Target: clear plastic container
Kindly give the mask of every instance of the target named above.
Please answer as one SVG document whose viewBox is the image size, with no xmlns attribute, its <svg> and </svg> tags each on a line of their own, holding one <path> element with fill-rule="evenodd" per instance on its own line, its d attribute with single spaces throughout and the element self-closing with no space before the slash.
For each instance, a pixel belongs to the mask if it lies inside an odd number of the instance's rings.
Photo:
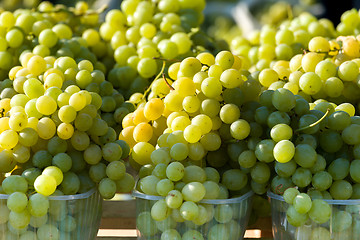
<svg viewBox="0 0 360 240">
<path fill-rule="evenodd" d="M 179 212 L 173 210 L 169 217 L 165 220 L 160 222 L 154 220 L 151 216 L 151 208 L 158 200 L 165 199 L 160 196 L 147 195 L 134 190 L 132 195 L 136 198 L 137 234 L 139 240 L 147 240 L 154 239 L 161 240 L 166 239 L 166 237 L 161 238 L 162 233 L 169 229 L 175 229 L 184 239 L 191 239 L 228 240 L 236 240 L 243 239 L 248 222 L 250 216 L 253 192 L 251 191 L 237 198 L 210 200 L 203 200 L 198 203 L 206 208 L 207 212 L 207 218 L 205 223 L 201 225 L 197 225 L 191 221 L 177 222 Z"/>
<path fill-rule="evenodd" d="M 102 209 L 102 199 L 98 191 L 94 188 L 87 192 L 82 194 L 58 196 L 49 197 L 49 208 L 48 213 L 41 217 L 36 218 L 32 217 L 28 226 L 22 229 L 14 229 L 8 220 L 9 212 L 7 205 L 7 200 L 10 195 L 0 194 L 0 239 L 3 240 L 78 240 L 92 240 L 96 238 L 100 224 Z"/>
<path fill-rule="evenodd" d="M 305 225 L 298 227 L 294 227 L 287 221 L 286 212 L 289 206 L 284 200 L 282 196 L 273 193 L 269 191 L 268 194 L 270 201 L 272 212 L 272 229 L 274 240 L 350 240 L 360 240 L 360 200 L 325 200 L 330 206 L 332 211 L 332 215 L 327 223 L 319 224 L 315 223 L 309 218 Z"/>
</svg>

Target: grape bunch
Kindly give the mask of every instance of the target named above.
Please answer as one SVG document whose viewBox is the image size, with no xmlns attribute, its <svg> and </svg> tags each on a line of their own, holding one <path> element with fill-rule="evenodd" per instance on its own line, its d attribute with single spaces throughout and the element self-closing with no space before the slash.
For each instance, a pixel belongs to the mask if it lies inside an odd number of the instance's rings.
<svg viewBox="0 0 360 240">
<path fill-rule="evenodd" d="M 240 118 L 240 106 L 248 104 L 249 110 L 252 105 L 252 97 L 260 93 L 260 85 L 244 76 L 247 60 L 237 56 L 228 51 L 223 51 L 214 56 L 209 53 L 201 53 L 196 57 L 189 57 L 180 62 L 173 63 L 169 68 L 168 73 L 169 77 L 155 79 L 146 93 L 142 94 L 135 94 L 130 97 L 136 104 L 136 110 L 126 115 L 122 121 L 123 129 L 120 134 L 119 139 L 126 141 L 131 148 L 130 163 L 138 172 L 139 178 L 136 189 L 148 195 L 163 196 L 152 207 L 150 212 L 143 211 L 144 218 L 157 222 L 165 221 L 186 222 L 193 225 L 196 230 L 213 219 L 212 215 L 204 209 L 201 200 L 214 199 L 227 199 L 231 197 L 241 196 L 250 190 L 250 180 L 249 171 L 239 168 L 238 161 L 230 158 L 235 148 L 230 146 L 239 144 L 251 134 L 251 125 L 245 120 Z M 214 232 L 212 239 L 216 239 L 216 232 L 228 232 L 230 226 L 221 225 L 231 220 L 232 207 L 219 205 L 218 208 L 227 208 L 226 212 L 230 214 L 225 222 L 217 221 L 220 225 L 215 227 L 225 229 Z M 144 234 L 150 236 L 156 234 L 157 230 L 152 232 L 148 229 L 139 229 Z M 237 239 L 239 235 L 227 236 L 227 239 Z M 165 240 L 168 233 L 163 231 L 162 235 Z M 201 234 L 197 239 L 203 239 Z M 241 93 L 243 97 L 237 98 Z"/>
<path fill-rule="evenodd" d="M 47 196 L 75 195 L 88 192 L 96 187 L 103 198 L 108 199 L 113 197 L 117 191 L 128 192 L 132 190 L 135 184 L 133 176 L 127 173 L 124 159 L 129 155 L 129 147 L 126 142 L 118 140 L 116 131 L 107 125 L 98 112 L 104 104 L 100 95 L 80 88 L 83 81 L 88 81 L 86 76 L 76 78 L 78 85 L 64 85 L 67 69 L 75 69 L 81 72 L 93 67 L 90 61 L 83 60 L 78 63 L 71 57 L 61 57 L 56 59 L 52 57 L 43 57 L 30 53 L 24 53 L 20 60 L 23 66 L 15 66 L 10 70 L 13 81 L 12 94 L 1 96 L 0 104 L 2 111 L 0 121 L 0 170 L 2 174 L 6 174 L 6 178 L 2 179 L 0 193 L 8 195 L 8 199 L 1 206 L 4 213 L 2 223 L 7 224 L 5 232 L 16 234 L 24 234 L 29 226 L 37 228 L 38 239 L 48 239 L 48 232 L 58 232 L 55 224 L 63 224 L 76 226 L 75 215 L 66 216 L 66 209 L 52 205 Z M 54 225 L 43 225 L 51 215 Z M 39 226 L 32 221 L 37 221 L 39 217 Z M 68 232 L 72 232 L 76 228 L 71 228 Z M 90 76 L 90 81 L 97 79 Z"/>
</svg>

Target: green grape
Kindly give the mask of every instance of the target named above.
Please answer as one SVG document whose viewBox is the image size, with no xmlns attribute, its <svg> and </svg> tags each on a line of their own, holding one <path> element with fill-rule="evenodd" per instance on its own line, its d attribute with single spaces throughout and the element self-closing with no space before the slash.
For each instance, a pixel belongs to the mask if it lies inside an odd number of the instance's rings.
<svg viewBox="0 0 360 240">
<path fill-rule="evenodd" d="M 142 234 L 146 236 L 154 236 L 158 231 L 156 224 L 156 221 L 151 217 L 151 213 L 146 211 L 144 212 L 142 212 L 137 216 L 136 221 L 136 225 L 138 229 L 141 233 Z"/>
<path fill-rule="evenodd" d="M 37 232 L 37 236 L 39 240 L 51 239 L 56 240 L 60 239 L 60 234 L 58 229 L 56 226 L 49 224 L 45 224 L 38 228 Z"/>
<path fill-rule="evenodd" d="M 26 195 L 24 193 L 20 192 L 15 192 L 11 194 L 10 194 L 7 201 L 7 206 L 9 209 L 11 211 L 19 213 L 25 210 L 26 207 L 28 203 L 28 199 Z"/>
<path fill-rule="evenodd" d="M 182 179 L 182 180 L 184 183 L 197 182 L 204 183 L 206 179 L 206 173 L 203 168 L 200 167 L 195 165 L 191 165 L 184 168 L 184 175 Z"/>
<path fill-rule="evenodd" d="M 41 174 L 43 175 L 38 176 L 34 182 L 34 187 L 37 192 L 43 195 L 48 196 L 52 194 L 56 189 L 57 185 L 56 179 L 52 176 L 45 175 Z"/>
<path fill-rule="evenodd" d="M 304 193 L 300 193 L 294 198 L 293 203 L 292 203 L 296 211 L 301 214 L 304 214 L 310 211 L 312 204 L 311 198 L 306 194 Z"/>
<path fill-rule="evenodd" d="M 267 125 L 271 128 L 278 124 L 285 124 L 290 125 L 290 118 L 288 114 L 284 112 L 276 111 L 269 114 L 267 120 Z"/>
<path fill-rule="evenodd" d="M 170 154 L 171 158 L 177 161 L 181 161 L 185 159 L 188 155 L 189 151 L 187 144 L 181 143 L 177 143 L 173 145 L 170 150 Z"/>
<path fill-rule="evenodd" d="M 306 144 L 300 144 L 296 146 L 295 151 L 294 159 L 299 166 L 306 168 L 311 168 L 315 163 L 317 159 L 317 155 L 316 152 L 310 145 Z"/>
<path fill-rule="evenodd" d="M 196 203 L 195 203 L 191 201 L 186 201 L 184 202 L 183 202 L 180 208 L 180 213 L 182 217 L 186 220 L 190 221 L 197 218 L 199 214 L 199 208 Z"/>
<path fill-rule="evenodd" d="M 339 158 L 333 161 L 332 161 L 328 167 L 328 171 L 331 175 L 334 180 L 339 180 L 343 179 L 348 176 L 350 168 L 350 164 L 349 160 L 343 158 Z"/>
<path fill-rule="evenodd" d="M 152 207 L 151 208 L 151 216 L 154 220 L 158 221 L 162 221 L 166 219 L 170 214 L 171 213 L 171 209 L 167 207 L 167 205 L 164 199 L 162 199 L 157 201 L 156 201 Z"/>
<path fill-rule="evenodd" d="M 356 184 L 357 182 L 358 184 L 360 179 L 358 174 L 359 172 L 360 160 L 358 159 L 356 159 L 352 161 L 350 167 L 350 175 L 354 182 L 355 180 Z"/>
<path fill-rule="evenodd" d="M 173 229 L 168 229 L 164 231 L 163 232 L 161 235 L 161 239 L 159 240 L 167 240 L 169 239 L 174 240 L 178 240 L 182 239 L 181 236 L 177 230 Z M 161 1 L 161 2 L 165 2 L 163 1 L 165 0 Z"/>
<path fill-rule="evenodd" d="M 274 161 L 273 150 L 275 146 L 275 142 L 274 141 L 269 139 L 266 139 L 261 141 L 256 145 L 255 154 L 257 159 L 262 162 L 270 162 Z"/>
<path fill-rule="evenodd" d="M 156 185 L 160 180 L 159 178 L 153 175 L 150 175 L 145 177 L 140 180 L 139 184 L 141 191 L 142 191 L 146 194 L 153 195 L 157 195 Z"/>
<path fill-rule="evenodd" d="M 184 165 L 179 162 L 173 162 L 169 164 L 166 170 L 166 174 L 167 178 L 168 178 L 172 181 L 178 181 L 182 179 L 184 175 Z"/>
<path fill-rule="evenodd" d="M 252 180 L 260 184 L 263 184 L 267 182 L 270 178 L 270 169 L 266 163 L 258 162 L 251 168 L 250 172 Z"/>
<path fill-rule="evenodd" d="M 203 199 L 206 193 L 206 190 L 203 184 L 198 182 L 191 182 L 187 184 L 182 188 L 182 194 L 184 198 L 185 201 L 188 201 L 197 202 Z"/>
<path fill-rule="evenodd" d="M 293 132 L 291 127 L 285 124 L 278 124 L 271 128 L 270 134 L 272 139 L 276 142 L 278 142 L 282 140 L 288 140 L 292 138 Z"/>
<path fill-rule="evenodd" d="M 288 162 L 294 157 L 295 160 L 296 152 L 297 145 L 296 149 L 294 145 L 291 141 L 287 140 L 282 140 L 277 143 L 276 144 L 273 149 L 273 153 L 275 160 L 281 163 L 285 163 Z"/>
<path fill-rule="evenodd" d="M 59 186 L 59 189 L 66 195 L 73 195 L 77 193 L 80 187 L 80 181 L 78 176 L 73 172 L 69 171 L 69 172 L 64 173 L 62 182 Z"/>
<path fill-rule="evenodd" d="M 47 148 L 50 154 L 54 156 L 59 153 L 65 153 L 68 147 L 67 142 L 64 140 L 56 136 L 54 136 L 48 141 Z"/>
<path fill-rule="evenodd" d="M 174 189 L 174 185 L 173 182 L 168 179 L 162 179 L 157 183 L 156 187 L 157 193 L 161 196 L 167 196 L 169 192 L 173 190 Z"/>
<path fill-rule="evenodd" d="M 350 198 L 353 192 L 351 184 L 347 181 L 343 180 L 336 180 L 338 181 L 334 181 L 330 188 L 330 192 L 331 196 L 335 199 L 345 200 Z"/>
<path fill-rule="evenodd" d="M 289 90 L 282 88 L 275 90 L 273 94 L 272 95 L 272 103 L 275 108 L 280 111 L 284 112 L 288 112 L 293 108 L 295 107 L 296 103 L 295 97 Z"/>
<path fill-rule="evenodd" d="M 119 180 L 123 177 L 124 177 L 126 170 L 125 166 L 122 162 L 118 161 L 114 161 L 110 163 L 109 163 L 107 167 L 106 168 L 106 174 L 110 179 L 115 180 Z"/>
<path fill-rule="evenodd" d="M 313 95 L 317 93 L 321 90 L 322 85 L 322 81 L 321 79 L 316 73 L 312 72 L 306 72 L 300 77 L 299 82 L 299 86 L 301 90 L 305 93 L 309 95 Z"/>
<path fill-rule="evenodd" d="M 64 153 L 57 153 L 52 159 L 52 165 L 53 165 L 57 167 L 64 173 L 70 170 L 72 166 L 72 160 L 70 156 L 68 154 Z"/>
<path fill-rule="evenodd" d="M 230 233 L 229 233 L 228 229 L 225 224 L 217 224 L 213 226 L 212 226 L 209 231 L 208 234 L 208 239 L 210 240 L 221 239 L 219 238 L 225 239 L 229 239 L 229 237 Z"/>
<path fill-rule="evenodd" d="M 204 168 L 204 169 L 206 176 L 206 180 L 208 181 L 212 181 L 218 183 L 219 183 L 220 177 L 220 175 L 218 171 L 214 168 L 210 167 L 208 167 Z"/>
<path fill-rule="evenodd" d="M 342 131 L 342 138 L 345 143 L 349 145 L 355 145 L 360 143 L 360 139 L 357 134 L 360 130 L 360 125 L 355 124 L 351 124 Z"/>
<path fill-rule="evenodd" d="M 331 153 L 339 151 L 343 145 L 343 141 L 341 137 L 340 133 L 336 132 L 337 131 L 327 130 L 329 131 L 324 131 L 320 133 L 319 140 L 320 145 L 323 150 L 329 153 Z"/>
<path fill-rule="evenodd" d="M 9 215 L 9 222 L 13 228 L 18 229 L 22 229 L 26 227 L 30 222 L 30 217 L 31 217 L 28 211 L 26 209 L 21 212 L 17 212 L 11 211 Z"/>
<path fill-rule="evenodd" d="M 201 90 L 204 95 L 209 98 L 215 98 L 219 97 L 222 91 L 222 85 L 219 79 L 214 77 L 208 77 L 203 80 L 201 84 Z"/>
<path fill-rule="evenodd" d="M 323 81 L 327 81 L 327 79 L 334 77 L 335 77 L 336 73 L 336 65 L 330 61 L 322 60 L 324 61 L 321 61 L 316 65 L 315 72 Z"/>
<path fill-rule="evenodd" d="M 182 240 L 204 240 L 204 238 L 200 232 L 196 230 L 189 230 L 185 232 L 182 237 Z"/>
<path fill-rule="evenodd" d="M 289 204 L 293 204 L 294 200 L 296 197 L 296 196 L 300 194 L 299 190 L 295 189 L 297 188 L 289 187 L 291 188 L 288 188 L 284 191 L 283 196 L 285 202 Z"/>
<path fill-rule="evenodd" d="M 166 171 L 167 165 L 165 164 L 160 164 L 156 165 L 151 173 L 153 175 L 161 179 L 165 179 L 166 177 Z"/>
<path fill-rule="evenodd" d="M 327 222 L 330 218 L 332 210 L 331 209 L 330 205 L 324 201 L 320 199 L 316 199 L 312 201 L 312 205 L 310 210 L 308 213 L 310 218 L 315 222 L 319 224 L 321 224 Z"/>
<path fill-rule="evenodd" d="M 295 171 L 297 167 L 297 165 L 295 161 L 293 160 L 291 160 L 285 163 L 281 163 L 277 161 L 275 163 L 275 172 L 281 177 L 291 177 Z"/>
<path fill-rule="evenodd" d="M 352 219 L 351 214 L 345 211 L 337 211 L 339 212 L 335 212 L 332 216 L 332 230 L 335 232 L 341 232 L 349 228 L 350 227 L 352 223 Z"/>
<path fill-rule="evenodd" d="M 300 227 L 300 226 L 304 225 L 308 218 L 308 216 L 309 215 L 305 214 L 298 213 L 293 205 L 290 205 L 286 212 L 287 221 L 292 225 L 296 227 Z"/>
<path fill-rule="evenodd" d="M 38 218 L 45 216 L 46 216 L 47 213 L 49 209 L 50 204 L 48 198 L 43 195 L 42 195 L 39 193 L 35 193 L 29 197 L 28 207 L 27 207 L 29 212 L 31 215 L 32 216 Z"/>
<path fill-rule="evenodd" d="M 239 155 L 238 160 L 239 165 L 244 168 L 249 168 L 253 167 L 256 163 L 256 156 L 254 152 L 255 151 L 249 150 L 245 150 Z"/>
<path fill-rule="evenodd" d="M 300 167 L 298 168 L 297 168 L 295 172 L 292 176 L 291 178 L 294 184 L 299 187 L 304 187 L 308 186 L 311 182 L 311 178 L 312 176 L 311 171 L 305 168 Z"/>
<path fill-rule="evenodd" d="M 352 61 L 346 61 L 342 63 L 341 63 L 338 69 L 338 74 L 341 80 L 342 79 L 344 81 L 354 81 L 357 77 L 359 73 L 358 67 L 356 63 Z"/>
<path fill-rule="evenodd" d="M 30 186 L 33 186 L 34 182 L 37 177 L 41 175 L 41 170 L 37 168 L 29 168 L 25 170 L 24 170 L 22 174 L 20 175 L 25 178 Z"/>
<path fill-rule="evenodd" d="M 2 187 L 3 191 L 7 194 L 11 194 L 15 192 L 19 192 L 26 193 L 28 189 L 28 183 L 24 177 L 17 175 L 13 175 L 6 177 L 2 182 Z"/>
<path fill-rule="evenodd" d="M 325 171 L 319 171 L 314 174 L 312 181 L 312 185 L 317 189 L 321 191 L 327 190 L 331 185 L 332 183 L 332 178 L 331 174 Z"/>
<path fill-rule="evenodd" d="M 98 185 L 99 191 L 102 197 L 106 199 L 110 199 L 114 197 L 116 192 L 116 183 L 112 180 L 109 178 L 103 178 L 99 183 L 99 187 Z"/>
<path fill-rule="evenodd" d="M 240 190 L 246 186 L 248 179 L 246 174 L 240 170 L 238 169 L 232 169 L 224 172 L 222 177 L 222 181 L 221 183 L 225 185 L 229 190 L 234 191 Z"/>
<path fill-rule="evenodd" d="M 215 218 L 217 222 L 222 223 L 226 223 L 230 222 L 233 217 L 233 212 L 234 212 L 233 208 L 229 205 L 225 204 L 226 205 L 219 205 L 215 207 L 214 218 Z"/>
</svg>

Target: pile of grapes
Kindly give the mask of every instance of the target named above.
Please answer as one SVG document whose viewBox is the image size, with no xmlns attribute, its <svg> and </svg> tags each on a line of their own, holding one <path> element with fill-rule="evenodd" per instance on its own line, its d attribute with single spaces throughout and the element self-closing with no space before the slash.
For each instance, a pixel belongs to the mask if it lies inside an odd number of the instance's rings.
<svg viewBox="0 0 360 240">
<path fill-rule="evenodd" d="M 73 8 L 44 1 L 35 9 L 18 9 L 13 12 L 3 10 L 0 14 L 0 191 L 2 198 L 0 204 L 0 238 L 11 239 L 67 239 L 94 238 L 76 235 L 89 230 L 100 216 L 98 205 L 89 205 L 92 209 L 89 213 L 81 201 L 67 201 L 65 196 L 72 195 L 86 196 L 91 203 L 98 203 L 98 198 L 93 194 L 95 187 L 104 199 L 112 199 L 116 192 L 129 192 L 135 187 L 135 178 L 127 172 L 130 144 L 119 138 L 124 116 L 136 108 L 128 99 L 134 92 L 144 92 L 161 69 L 168 68 L 163 59 L 183 59 L 205 49 L 217 52 L 218 44 L 197 29 L 204 18 L 202 11 L 206 1 L 174 1 L 162 0 L 155 4 L 148 1 L 126 0 L 121 3 L 121 9 L 113 9 L 107 12 L 104 21 L 100 20 L 100 15 L 106 9 L 91 10 L 86 2 L 79 1 Z M 63 196 L 62 202 L 51 198 Z M 84 219 L 84 215 L 92 213 L 90 217 Z M 79 230 L 86 225 L 87 230 Z"/>
<path fill-rule="evenodd" d="M 325 240 L 327 236 L 356 236 L 357 217 L 353 208 L 340 209 L 331 207 L 324 199 L 346 200 L 359 198 L 360 175 L 359 162 L 360 131 L 359 120 L 359 71 L 360 43 L 355 35 L 360 18 L 356 9 L 343 13 L 342 21 L 336 28 L 326 19 L 318 20 L 308 12 L 281 24 L 279 29 L 266 25 L 260 32 L 251 34 L 249 40 L 239 36 L 230 43 L 234 52 L 222 51 L 215 55 L 205 52 L 172 64 L 162 78 L 156 78 L 145 92 L 132 95 L 130 99 L 136 106 L 136 110 L 124 117 L 119 138 L 127 142 L 131 148 L 130 162 L 134 168 L 139 170 L 139 180 L 135 189 L 148 195 L 163 196 L 144 212 L 144 220 L 150 217 L 159 222 L 166 221 L 171 231 L 152 224 L 142 234 L 148 237 L 161 233 L 162 239 L 167 239 L 170 233 L 175 240 L 180 237 L 179 226 L 170 222 L 185 222 L 195 239 L 218 238 L 237 239 L 222 232 L 231 232 L 228 222 L 202 222 L 198 219 L 213 219 L 213 210 L 204 211 L 201 201 L 205 199 L 225 199 L 239 196 L 251 190 L 263 197 L 268 190 L 281 195 L 288 189 L 297 190 L 285 199 L 291 206 L 285 209 L 289 223 L 309 236 L 309 230 L 301 227 L 311 219 L 318 224 L 325 224 L 313 235 Z M 215 233 L 211 227 L 225 229 Z M 267 202 L 258 199 L 257 203 Z"/>
<path fill-rule="evenodd" d="M 268 25 L 246 37 L 237 36 L 232 39 L 229 52 L 223 40 L 214 40 L 198 29 L 204 18 L 205 0 L 162 0 L 156 1 L 124 0 L 119 8 L 108 11 L 103 22 L 99 17 L 104 9 L 91 10 L 85 2 L 78 2 L 73 8 L 42 1 L 36 9 L 19 9 L 13 12 L 4 11 L 0 13 L 0 191 L 7 200 L 0 201 L 0 231 L 8 240 L 16 237 L 46 239 L 73 238 L 76 224 L 82 225 L 73 216 L 82 212 L 70 207 L 62 212 L 56 211 L 48 197 L 83 194 L 97 188 L 102 198 L 111 199 L 118 192 L 129 192 L 135 188 L 137 194 L 155 196 L 157 200 L 139 214 L 138 227 L 143 236 L 165 239 L 239 239 L 245 231 L 241 223 L 247 216 L 248 205 L 228 204 L 206 204 L 209 200 L 235 199 L 254 191 L 255 214 L 261 215 L 268 205 L 266 197 L 267 190 L 283 196 L 287 205 L 276 210 L 286 213 L 288 221 L 304 239 L 313 234 L 312 239 L 327 239 L 331 236 L 356 236 L 358 221 L 356 207 L 334 208 L 325 200 L 360 199 L 360 40 L 359 36 L 360 16 L 357 10 L 349 10 L 342 15 L 340 24 L 336 27 L 327 19 L 317 19 L 309 13 L 303 13 L 276 26 Z M 311 233 L 305 226 L 310 220 L 322 226 Z M 128 166 L 137 171 L 137 182 L 127 171 Z M 180 230 L 185 225 L 187 232 Z"/>
</svg>

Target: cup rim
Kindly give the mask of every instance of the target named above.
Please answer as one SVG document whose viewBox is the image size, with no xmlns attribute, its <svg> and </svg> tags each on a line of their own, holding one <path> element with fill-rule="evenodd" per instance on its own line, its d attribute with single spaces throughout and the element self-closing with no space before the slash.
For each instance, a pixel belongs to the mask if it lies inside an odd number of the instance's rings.
<svg viewBox="0 0 360 240">
<path fill-rule="evenodd" d="M 323 200 L 329 204 L 332 205 L 360 205 L 360 199 L 356 199 L 342 200 L 322 199 Z M 277 200 L 280 201 L 285 202 L 284 198 L 280 195 L 276 194 L 269 190 L 267 192 L 267 196 L 271 199 Z"/>
<path fill-rule="evenodd" d="M 254 193 L 251 189 L 250 191 L 241 196 L 233 198 L 227 199 L 204 199 L 198 202 L 198 203 L 203 204 L 215 204 L 213 205 L 220 204 L 225 204 L 240 203 L 245 200 L 251 197 Z M 136 190 L 134 190 L 133 189 L 132 194 L 133 197 L 148 200 L 153 200 L 155 201 L 160 200 L 166 198 L 162 196 L 149 195 L 142 193 Z"/>
<path fill-rule="evenodd" d="M 93 188 L 92 188 L 88 191 L 84 193 L 72 195 L 68 195 L 54 196 L 48 196 L 48 198 L 50 201 L 57 200 L 66 200 L 64 201 L 70 200 L 74 200 L 85 199 L 89 197 L 94 193 L 95 193 L 96 189 L 95 187 Z M 0 199 L 9 199 L 7 198 L 11 195 L 7 194 L 0 194 Z"/>
</svg>

